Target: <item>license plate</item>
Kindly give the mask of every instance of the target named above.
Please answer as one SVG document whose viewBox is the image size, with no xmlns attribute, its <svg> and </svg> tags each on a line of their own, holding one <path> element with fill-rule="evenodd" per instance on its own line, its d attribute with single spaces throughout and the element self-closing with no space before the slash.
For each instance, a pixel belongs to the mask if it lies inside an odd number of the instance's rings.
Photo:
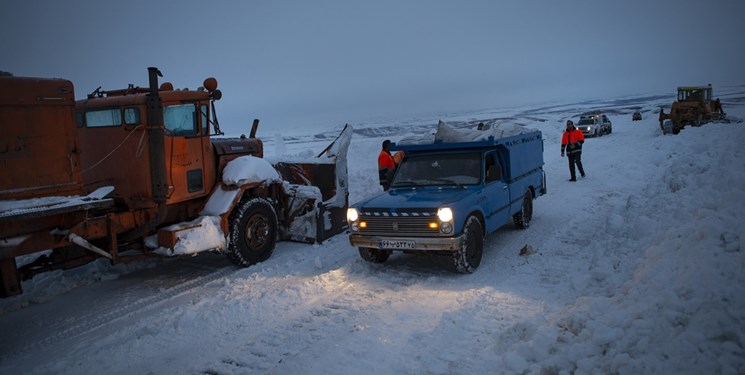
<svg viewBox="0 0 745 375">
<path fill-rule="evenodd" d="M 391 240 L 381 240 L 379 243 L 379 247 L 385 249 L 415 249 L 416 243 L 415 241 L 405 241 L 399 240 L 401 241 Z"/>
</svg>

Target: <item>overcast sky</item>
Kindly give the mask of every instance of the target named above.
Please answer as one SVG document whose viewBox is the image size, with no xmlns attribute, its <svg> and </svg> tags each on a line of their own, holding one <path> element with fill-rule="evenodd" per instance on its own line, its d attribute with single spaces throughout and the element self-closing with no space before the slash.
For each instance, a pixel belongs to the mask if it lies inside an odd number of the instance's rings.
<svg viewBox="0 0 745 375">
<path fill-rule="evenodd" d="M 678 85 L 713 83 L 715 87 L 745 83 L 745 0 L 693 1 L 689 0 L 557 1 L 553 0 L 413 1 L 398 0 L 254 1 L 201 1 L 3 0 L 0 15 L 0 69 L 18 76 L 58 77 L 72 80 L 79 99 L 101 86 L 106 90 L 126 87 L 130 83 L 147 86 L 147 66 L 157 66 L 175 87 L 197 88 L 208 75 L 216 77 L 224 94 L 217 111 L 224 131 L 239 133 L 258 117 L 263 131 L 348 123 L 379 116 L 387 117 L 430 112 L 507 107 L 511 105 L 665 92 L 673 93 Z"/>
</svg>

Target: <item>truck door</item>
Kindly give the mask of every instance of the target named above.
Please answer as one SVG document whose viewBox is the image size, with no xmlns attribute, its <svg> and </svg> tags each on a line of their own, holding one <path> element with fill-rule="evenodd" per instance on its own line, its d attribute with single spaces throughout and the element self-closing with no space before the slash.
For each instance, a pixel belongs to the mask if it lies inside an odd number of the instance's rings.
<svg viewBox="0 0 745 375">
<path fill-rule="evenodd" d="M 484 177 L 485 187 L 482 192 L 487 198 L 486 224 L 488 232 L 494 231 L 508 221 L 510 217 L 509 210 L 510 200 L 508 187 L 504 179 L 502 165 L 496 152 L 492 151 L 485 154 L 484 165 Z"/>
<path fill-rule="evenodd" d="M 206 105 L 200 104 L 189 103 L 166 106 L 164 112 L 166 163 L 168 182 L 170 186 L 167 204 L 175 203 L 195 198 L 207 194 L 210 187 L 206 187 L 203 149 L 203 141 L 208 140 L 207 133 L 207 125 L 203 117 L 206 117 L 207 110 Z"/>
</svg>

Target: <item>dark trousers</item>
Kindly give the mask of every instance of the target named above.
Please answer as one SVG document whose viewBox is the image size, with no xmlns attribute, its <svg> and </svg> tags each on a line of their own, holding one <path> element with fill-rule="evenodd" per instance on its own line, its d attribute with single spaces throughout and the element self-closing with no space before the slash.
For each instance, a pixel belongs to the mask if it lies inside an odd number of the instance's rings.
<svg viewBox="0 0 745 375">
<path fill-rule="evenodd" d="M 576 152 L 578 153 L 568 154 L 567 157 L 569 162 L 569 166 L 570 174 L 572 180 L 576 180 L 575 163 L 582 177 L 585 175 L 581 160 L 581 152 Z"/>
<path fill-rule="evenodd" d="M 379 169 L 379 182 L 382 186 L 384 190 L 384 191 L 388 191 L 390 187 L 395 169 L 389 168 L 382 168 L 384 169 Z"/>
</svg>

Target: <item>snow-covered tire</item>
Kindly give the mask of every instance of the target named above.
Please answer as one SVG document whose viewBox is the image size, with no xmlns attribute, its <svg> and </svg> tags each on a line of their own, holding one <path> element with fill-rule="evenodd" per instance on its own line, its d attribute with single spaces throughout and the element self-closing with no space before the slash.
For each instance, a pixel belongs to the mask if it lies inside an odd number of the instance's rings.
<svg viewBox="0 0 745 375">
<path fill-rule="evenodd" d="M 257 197 L 243 201 L 234 209 L 229 218 L 230 231 L 226 257 L 238 266 L 246 267 L 265 260 L 271 256 L 276 244 L 278 228 L 276 212 L 271 204 L 267 199 Z"/>
<path fill-rule="evenodd" d="M 371 248 L 362 247 L 358 248 L 361 258 L 368 262 L 375 263 L 385 263 L 391 254 L 390 250 L 375 249 Z"/>
<path fill-rule="evenodd" d="M 480 265 L 483 253 L 483 232 L 481 224 L 478 218 L 474 216 L 470 216 L 467 220 L 465 226 L 465 240 L 461 248 L 456 251 L 453 256 L 456 271 L 463 273 L 473 273 Z"/>
<path fill-rule="evenodd" d="M 532 194 L 530 190 L 527 190 L 524 196 L 523 203 L 520 211 L 516 212 L 513 216 L 513 221 L 516 226 L 521 229 L 526 229 L 529 227 L 532 220 L 533 210 L 533 199 Z"/>
</svg>

